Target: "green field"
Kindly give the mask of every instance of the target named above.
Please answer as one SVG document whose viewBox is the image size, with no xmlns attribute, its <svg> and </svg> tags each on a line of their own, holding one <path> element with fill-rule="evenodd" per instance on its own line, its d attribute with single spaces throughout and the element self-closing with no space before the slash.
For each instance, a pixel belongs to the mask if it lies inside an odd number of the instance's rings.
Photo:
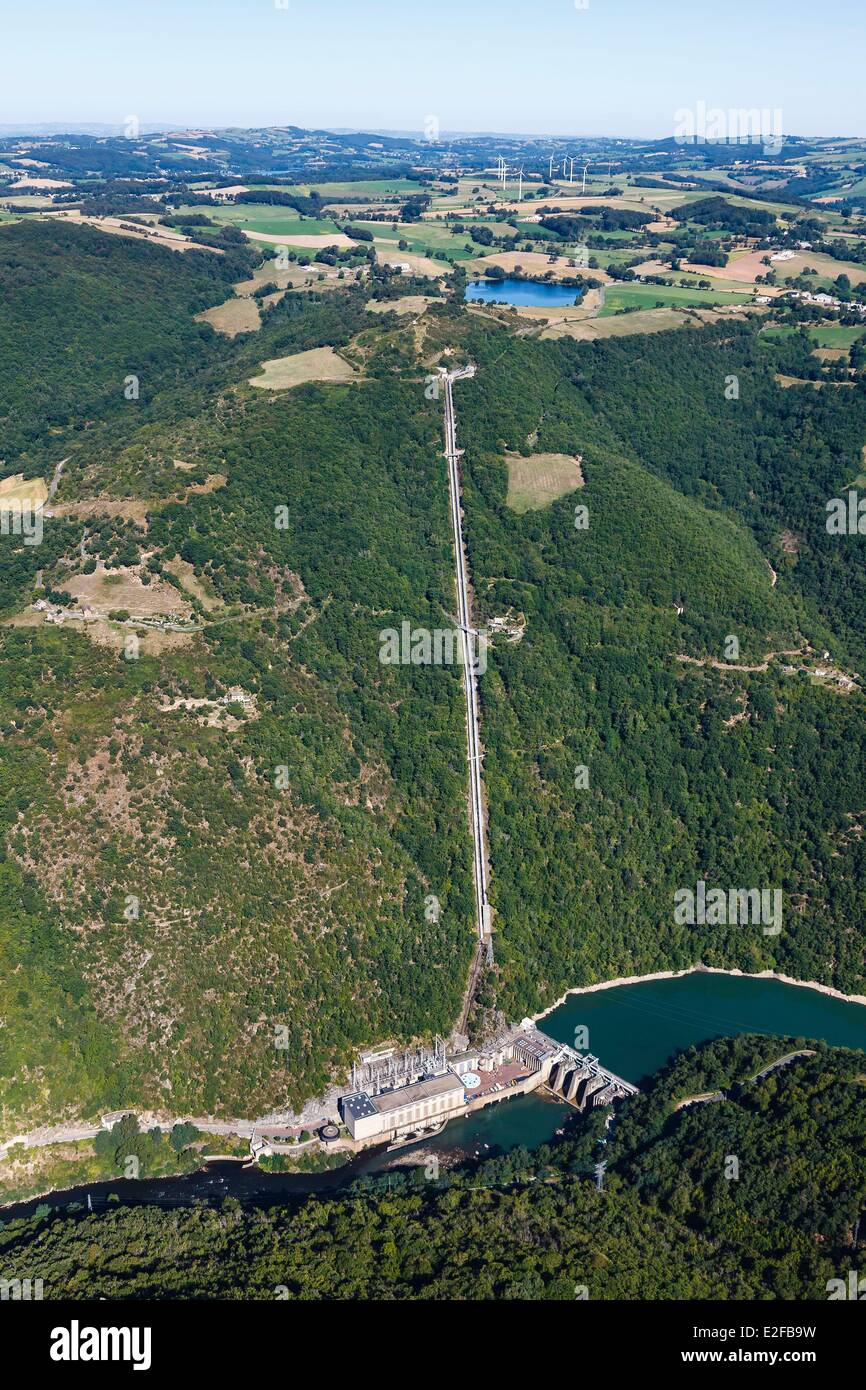
<svg viewBox="0 0 866 1390">
<path fill-rule="evenodd" d="M 813 330 L 809 334 L 819 347 L 835 348 L 848 347 L 857 340 L 866 337 L 866 323 L 859 326 L 827 325 Z"/>
<path fill-rule="evenodd" d="M 334 221 L 327 219 L 301 217 L 295 209 L 287 206 L 263 204 L 245 204 L 241 203 L 214 207 L 205 211 L 207 215 L 220 225 L 229 224 L 248 230 L 273 235 L 305 235 L 316 236 L 329 233 L 337 233 L 340 229 Z M 201 213 L 202 209 L 198 207 L 181 207 L 179 213 Z"/>
<path fill-rule="evenodd" d="M 808 329 L 808 336 L 815 346 L 825 348 L 847 348 L 858 339 L 866 337 L 866 324 L 859 326 L 848 326 L 830 324 Z M 762 337 L 777 340 L 789 337 L 798 331 L 796 328 L 778 325 L 763 330 Z"/>
<path fill-rule="evenodd" d="M 333 200 L 360 201 L 392 196 L 401 197 L 424 191 L 416 181 L 398 178 L 390 179 L 337 182 L 308 183 L 295 185 L 279 185 L 279 191 L 309 196 L 314 188 L 324 201 Z M 247 184 L 251 191 L 275 187 L 267 184 Z"/>
<path fill-rule="evenodd" d="M 732 293 L 652 285 L 617 284 L 606 289 L 604 305 L 598 317 L 607 317 L 624 308 L 646 309 L 661 305 L 699 306 L 708 307 L 730 304 L 740 304 L 752 301 L 752 294 Z"/>
<path fill-rule="evenodd" d="M 469 252 L 464 248 L 470 240 L 468 233 L 455 236 L 446 223 L 427 222 L 401 223 L 394 232 L 392 222 L 366 221 L 353 220 L 351 225 L 370 230 L 377 243 L 387 243 L 386 249 L 392 248 L 396 249 L 400 240 L 408 241 L 410 251 L 417 254 L 433 255 L 437 252 L 445 252 L 451 260 L 465 260 L 478 255 L 481 247 Z"/>
<path fill-rule="evenodd" d="M 624 246 L 613 246 L 591 250 L 589 254 L 597 259 L 601 266 L 612 264 L 623 266 L 633 261 L 639 256 L 643 256 L 648 260 L 655 258 L 662 248 L 645 247 L 633 244 Z"/>
</svg>

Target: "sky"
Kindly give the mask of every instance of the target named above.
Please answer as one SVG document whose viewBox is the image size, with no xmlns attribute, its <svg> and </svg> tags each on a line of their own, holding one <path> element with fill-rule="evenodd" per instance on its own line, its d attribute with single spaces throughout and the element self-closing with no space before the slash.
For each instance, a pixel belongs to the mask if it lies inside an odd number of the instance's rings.
<svg viewBox="0 0 866 1390">
<path fill-rule="evenodd" d="M 133 114 L 143 125 L 238 126 L 271 125 L 401 130 L 421 133 L 432 116 L 441 130 L 662 138 L 675 132 L 677 112 L 697 107 L 779 111 L 785 135 L 866 135 L 863 76 L 866 53 L 865 0 L 561 0 L 215 0 L 0 0 L 0 123 L 103 122 L 120 126 Z"/>
</svg>

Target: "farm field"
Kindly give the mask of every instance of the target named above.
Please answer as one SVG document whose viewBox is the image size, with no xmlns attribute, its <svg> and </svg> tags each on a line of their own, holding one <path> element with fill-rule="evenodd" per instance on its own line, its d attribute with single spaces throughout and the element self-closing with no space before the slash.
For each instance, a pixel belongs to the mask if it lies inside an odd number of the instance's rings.
<svg viewBox="0 0 866 1390">
<path fill-rule="evenodd" d="M 49 214 L 59 220 L 78 225 L 86 225 L 109 234 L 122 236 L 130 239 L 155 243 L 177 252 L 183 252 L 193 249 L 219 255 L 223 254 L 219 248 L 204 245 L 181 233 L 163 226 L 143 226 L 139 229 L 135 229 L 133 224 L 122 218 L 91 215 L 83 215 L 78 209 Z"/>
<path fill-rule="evenodd" d="M 350 198 L 361 199 L 383 197 L 403 197 L 418 193 L 420 185 L 416 181 L 400 178 L 384 179 L 307 183 L 291 185 L 280 185 L 280 191 L 309 197 L 314 189 L 323 200 Z M 251 192 L 274 188 L 272 184 L 250 183 L 246 185 Z"/>
<path fill-rule="evenodd" d="M 600 312 L 600 318 L 614 314 L 621 309 L 644 309 L 670 305 L 688 306 L 692 305 L 703 306 L 737 305 L 750 302 L 752 296 L 745 294 L 727 293 L 686 288 L 649 285 L 620 284 L 606 290 L 605 303 Z"/>
<path fill-rule="evenodd" d="M 43 195 L 31 194 L 5 196 L 2 201 L 7 207 L 35 210 L 43 210 L 54 206 L 53 198 Z"/>
<path fill-rule="evenodd" d="M 600 339 L 663 331 L 681 327 L 692 317 L 682 310 L 671 307 L 640 310 L 628 314 L 614 315 L 602 318 L 575 318 L 552 322 L 540 335 L 543 339 L 570 337 L 578 341 L 595 341 Z"/>
<path fill-rule="evenodd" d="M 206 209 L 206 215 L 221 225 L 227 224 L 262 233 L 276 233 L 281 235 L 312 236 L 339 231 L 338 225 L 330 219 L 301 217 L 293 207 L 264 204 L 238 203 L 218 206 Z M 201 213 L 203 208 L 186 206 L 179 209 L 179 213 Z"/>
<path fill-rule="evenodd" d="M 394 266 L 401 265 L 408 265 L 413 273 L 422 276 L 433 278 L 440 278 L 449 273 L 449 267 L 447 262 L 439 261 L 413 251 L 401 251 L 395 246 L 391 247 L 388 243 L 376 243 L 375 248 L 380 262 Z"/>
<path fill-rule="evenodd" d="M 571 279 L 580 269 L 568 265 L 568 257 L 565 252 L 560 252 L 555 263 L 550 263 L 548 252 L 507 251 L 509 252 L 495 252 L 487 257 L 479 256 L 466 268 L 470 273 L 483 279 L 485 269 L 491 265 L 497 265 L 509 274 L 519 271 L 528 276 L 535 278 L 545 278 L 550 272 L 552 280 Z M 605 271 L 600 268 L 589 272 L 593 277 L 604 283 L 610 283 L 610 278 Z"/>
<path fill-rule="evenodd" d="M 714 281 L 714 290 L 727 290 L 741 293 L 745 285 L 754 286 L 754 275 L 766 273 L 767 267 L 763 265 L 752 273 L 747 265 L 742 275 L 735 273 L 736 262 L 732 260 L 727 267 L 696 265 L 682 261 L 679 271 L 671 271 L 669 264 L 657 259 L 651 259 L 633 266 L 635 274 L 645 276 L 662 275 L 668 277 L 675 276 L 677 281 L 685 279 L 692 285 L 696 285 L 702 280 L 710 279 Z M 779 291 L 771 286 L 767 287 L 762 286 L 758 287 L 761 293 L 773 294 Z"/>
<path fill-rule="evenodd" d="M 299 235 L 256 231 L 244 228 L 245 235 L 251 240 L 258 243 L 265 243 L 272 246 L 287 246 L 314 250 L 335 247 L 342 249 L 349 249 L 358 244 L 341 232 L 330 234 L 317 234 L 311 233 Z"/>
<path fill-rule="evenodd" d="M 809 338 L 818 347 L 824 349 L 846 349 L 859 339 L 866 338 L 866 324 L 859 326 L 848 326 L 837 324 L 829 324 L 807 328 Z M 763 330 L 762 336 L 771 339 L 783 339 L 799 331 L 792 326 L 772 325 Z"/>
<path fill-rule="evenodd" d="M 449 258 L 455 260 L 468 260 L 478 253 L 465 250 L 465 245 L 470 239 L 468 235 L 454 236 L 447 224 L 431 222 L 399 223 L 395 232 L 390 223 L 354 219 L 352 224 L 371 232 L 377 245 L 384 244 L 386 248 L 397 251 L 399 240 L 406 240 L 409 244 L 409 248 L 413 253 L 425 255 L 441 251 L 446 252 Z"/>
<path fill-rule="evenodd" d="M 774 264 L 779 278 L 796 277 L 803 274 L 808 267 L 817 270 L 819 280 L 827 285 L 841 274 L 847 274 L 853 286 L 866 283 L 866 267 L 855 263 L 837 260 L 830 256 L 810 251 L 797 253 L 791 260 Z"/>
</svg>

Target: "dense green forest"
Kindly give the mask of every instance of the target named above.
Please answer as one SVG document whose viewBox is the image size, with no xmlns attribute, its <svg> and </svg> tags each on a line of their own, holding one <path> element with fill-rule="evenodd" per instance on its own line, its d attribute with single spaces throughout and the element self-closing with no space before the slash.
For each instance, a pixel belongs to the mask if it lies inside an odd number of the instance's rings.
<svg viewBox="0 0 866 1390">
<path fill-rule="evenodd" d="M 679 1056 L 644 1092 L 621 1106 L 606 1148 L 600 1147 L 604 1114 L 575 1117 L 561 1140 L 531 1152 L 521 1149 L 431 1177 L 424 1165 L 360 1180 L 335 1195 L 323 1194 L 266 1209 L 245 1209 L 235 1201 L 170 1210 L 116 1206 L 98 1215 L 40 1210 L 0 1225 L 0 1252 L 5 1276 L 44 1280 L 44 1298 L 391 1299 L 756 1299 L 824 1300 L 828 1282 L 857 1267 L 856 1229 L 866 1202 L 866 1177 L 862 1164 L 865 1120 L 863 1054 L 822 1047 L 757 1081 L 749 1079 L 796 1042 L 745 1036 L 713 1042 Z M 676 1102 L 717 1089 L 723 1098 L 677 1110 Z M 593 1169 L 602 1152 L 607 1160 L 603 1192 L 596 1188 Z"/>
<path fill-rule="evenodd" d="M 228 297 L 231 282 L 247 272 L 256 259 L 249 249 L 232 245 L 219 252 L 197 251 L 169 255 L 158 247 L 56 222 L 23 221 L 0 228 L 0 295 L 4 308 L 0 323 L 0 434 L 6 465 L 34 457 L 38 471 L 50 471 L 40 452 L 60 430 L 83 431 L 96 419 L 131 411 L 171 383 L 189 378 L 220 351 L 220 342 L 208 326 L 195 323 L 192 315 Z M 139 380 L 134 404 L 124 383 L 131 374 Z"/>
</svg>

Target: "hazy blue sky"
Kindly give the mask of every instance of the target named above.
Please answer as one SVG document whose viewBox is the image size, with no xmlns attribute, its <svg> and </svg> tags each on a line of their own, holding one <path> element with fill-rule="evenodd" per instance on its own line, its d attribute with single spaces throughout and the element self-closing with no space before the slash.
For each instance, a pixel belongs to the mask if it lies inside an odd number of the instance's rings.
<svg viewBox="0 0 866 1390">
<path fill-rule="evenodd" d="M 0 122 L 101 121 L 120 124 L 133 113 L 145 124 L 360 126 L 423 131 L 426 116 L 437 115 L 441 129 L 650 136 L 672 135 L 675 111 L 703 101 L 710 107 L 782 109 L 785 134 L 866 134 L 863 94 L 866 24 L 866 0 L 591 0 L 584 10 L 565 0 L 286 0 L 194 0 L 0 0 Z"/>
</svg>

